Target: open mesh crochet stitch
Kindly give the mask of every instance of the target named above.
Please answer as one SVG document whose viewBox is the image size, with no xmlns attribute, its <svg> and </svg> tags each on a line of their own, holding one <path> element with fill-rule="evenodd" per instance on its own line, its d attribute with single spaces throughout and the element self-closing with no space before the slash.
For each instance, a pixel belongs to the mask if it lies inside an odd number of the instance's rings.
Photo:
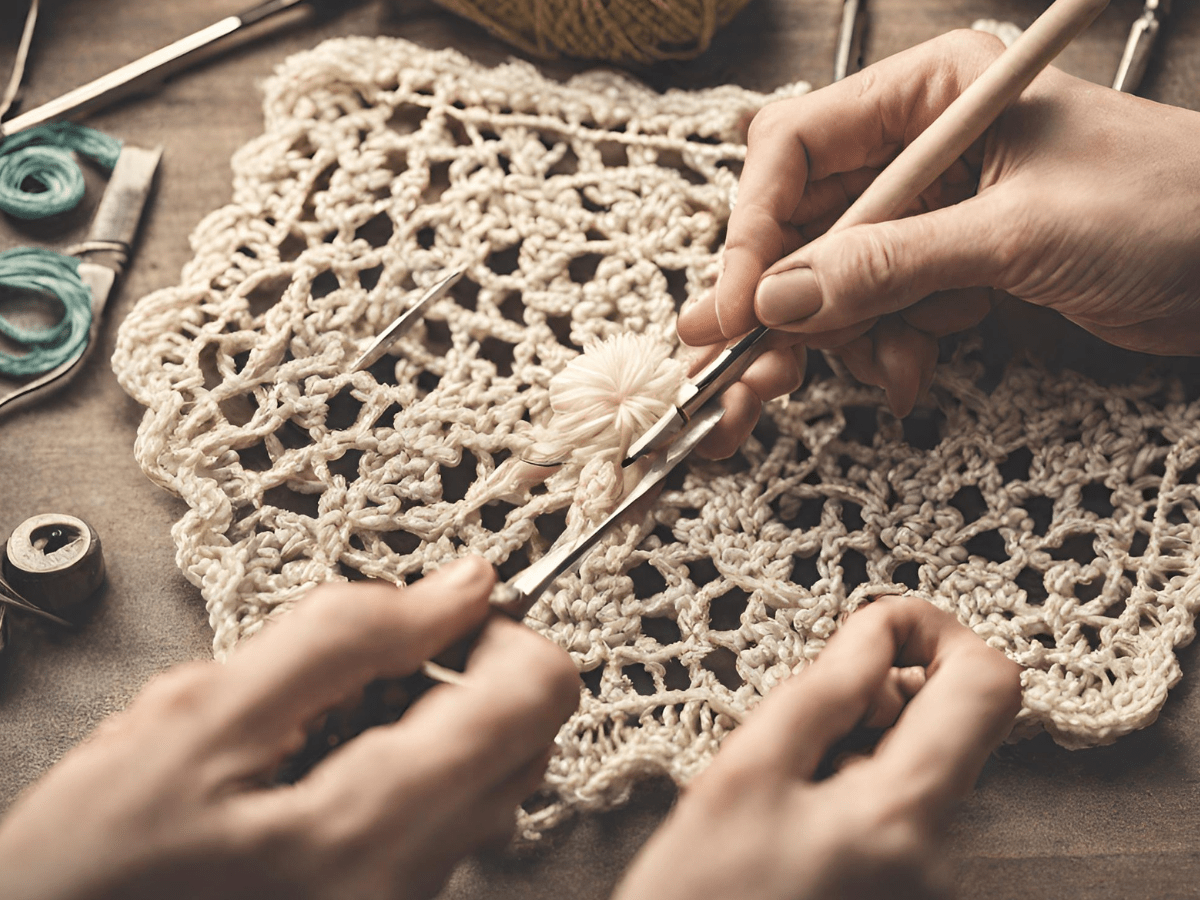
<svg viewBox="0 0 1200 900">
<path fill-rule="evenodd" d="M 659 95 L 618 75 L 596 72 L 557 84 L 520 62 L 484 70 L 455 52 L 431 52 L 395 39 L 340 39 L 289 59 L 266 86 L 266 132 L 235 155 L 233 201 L 201 222 L 180 284 L 143 298 L 121 327 L 113 365 L 124 388 L 147 408 L 135 449 L 140 466 L 190 507 L 174 529 L 179 564 L 207 601 L 219 658 L 322 580 L 369 577 L 404 583 L 466 551 L 483 553 L 506 577 L 540 554 L 566 526 L 568 507 L 606 489 L 567 467 L 523 499 L 468 512 L 467 492 L 517 448 L 523 428 L 548 416 L 548 381 L 590 340 L 632 329 L 673 344 L 677 302 L 711 285 L 743 151 L 738 122 L 772 98 L 733 87 Z M 618 804 L 641 775 L 658 771 L 682 783 L 699 771 L 760 696 L 818 652 L 848 610 L 884 589 L 917 590 L 1026 667 L 1023 730 L 1044 728 L 1069 747 L 1105 742 L 1153 720 L 1180 671 L 1173 650 L 1191 639 L 1200 586 L 1197 558 L 1200 407 L 1195 385 L 1150 374 L 1125 386 L 1102 387 L 1082 375 L 1013 364 L 984 390 L 978 344 L 966 340 L 939 369 L 930 404 L 902 423 L 881 409 L 879 394 L 821 367 L 794 397 L 769 405 L 755 434 L 730 462 L 682 465 L 647 518 L 617 530 L 533 609 L 528 622 L 572 654 L 587 684 L 579 710 L 561 732 L 542 798 L 523 818 L 529 835 L 576 809 Z M 411 292 L 460 264 L 469 274 L 383 361 L 362 373 L 346 372 L 358 352 L 410 302 Z"/>
</svg>

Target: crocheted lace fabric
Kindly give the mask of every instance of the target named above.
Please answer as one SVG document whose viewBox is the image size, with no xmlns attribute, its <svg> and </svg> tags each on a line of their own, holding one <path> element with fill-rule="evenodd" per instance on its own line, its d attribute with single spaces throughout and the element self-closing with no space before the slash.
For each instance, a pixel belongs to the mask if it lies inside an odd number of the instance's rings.
<svg viewBox="0 0 1200 900">
<path fill-rule="evenodd" d="M 520 62 L 485 70 L 453 51 L 431 52 L 395 39 L 339 39 L 289 59 L 265 87 L 266 132 L 235 155 L 233 200 L 199 225 L 180 284 L 143 298 L 121 327 L 113 365 L 124 388 L 147 408 L 135 449 L 140 466 L 190 507 L 173 531 L 180 567 L 206 599 L 219 658 L 322 580 L 369 577 L 405 583 L 467 551 L 484 554 L 508 577 L 541 554 L 582 506 L 612 494 L 612 483 L 570 466 L 518 497 L 481 506 L 471 498 L 548 412 L 548 381 L 593 340 L 632 330 L 673 345 L 678 302 L 711 286 L 743 152 L 740 123 L 771 98 L 734 87 L 659 95 L 616 74 L 595 72 L 558 84 Z M 1196 476 L 1200 466 L 1200 406 L 1195 385 L 1161 375 L 1107 388 L 1070 371 L 1055 375 L 1021 363 L 988 377 L 979 341 L 964 340 L 938 370 L 931 403 L 901 423 L 881 408 L 880 393 L 819 364 L 797 394 L 769 405 L 755 434 L 730 462 L 681 465 L 645 520 L 621 526 L 540 601 L 527 621 L 574 656 L 586 684 L 579 711 L 562 730 L 541 800 L 524 814 L 526 835 L 552 825 L 574 809 L 616 805 L 646 773 L 692 778 L 764 693 L 820 650 L 848 611 L 879 591 L 915 589 L 1026 667 L 1022 730 L 1044 728 L 1068 747 L 1106 742 L 1153 720 L 1180 673 L 1173 650 L 1191 639 L 1200 586 Z M 351 375 L 350 362 L 426 286 L 461 264 L 468 274 L 379 364 Z"/>
</svg>

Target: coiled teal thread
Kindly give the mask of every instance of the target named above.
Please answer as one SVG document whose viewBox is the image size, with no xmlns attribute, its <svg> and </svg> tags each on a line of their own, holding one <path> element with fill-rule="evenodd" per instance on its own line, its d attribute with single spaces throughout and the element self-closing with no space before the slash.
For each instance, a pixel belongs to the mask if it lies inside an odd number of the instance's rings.
<svg viewBox="0 0 1200 900">
<path fill-rule="evenodd" d="M 5 138 L 0 145 L 0 210 L 22 219 L 45 218 L 74 208 L 82 199 L 85 189 L 83 174 L 70 150 L 91 159 L 106 172 L 111 171 L 120 153 L 121 141 L 92 129 L 67 122 L 38 126 Z M 36 189 L 25 190 L 28 185 Z"/>
<path fill-rule="evenodd" d="M 78 274 L 79 259 L 40 248 L 17 248 L 0 253 L 0 285 L 56 297 L 64 306 L 64 314 L 56 324 L 46 328 L 23 328 L 0 314 L 0 333 L 28 351 L 19 355 L 0 350 L 0 373 L 12 376 L 26 376 L 44 373 L 78 356 L 88 341 L 92 315 L 90 291 Z"/>
</svg>

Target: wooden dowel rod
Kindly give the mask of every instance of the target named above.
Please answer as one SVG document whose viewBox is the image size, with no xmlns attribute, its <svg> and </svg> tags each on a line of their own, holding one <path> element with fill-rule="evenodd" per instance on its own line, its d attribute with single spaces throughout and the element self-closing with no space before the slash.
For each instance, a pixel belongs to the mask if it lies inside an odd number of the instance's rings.
<svg viewBox="0 0 1200 900">
<path fill-rule="evenodd" d="M 954 101 L 882 171 L 830 230 L 837 231 L 854 225 L 883 222 L 894 218 L 973 144 L 1004 110 L 1062 50 L 1072 39 L 1091 23 L 1108 4 L 1108 0 L 1057 0 Z"/>
</svg>

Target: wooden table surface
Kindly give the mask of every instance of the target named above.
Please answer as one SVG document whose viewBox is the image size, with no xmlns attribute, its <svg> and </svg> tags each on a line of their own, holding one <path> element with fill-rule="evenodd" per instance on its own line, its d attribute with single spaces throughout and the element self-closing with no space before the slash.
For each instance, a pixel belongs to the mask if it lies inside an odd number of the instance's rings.
<svg viewBox="0 0 1200 900">
<path fill-rule="evenodd" d="M 58 635 L 26 622 L 14 622 L 10 648 L 0 660 L 0 804 L 5 806 L 102 718 L 122 706 L 152 674 L 177 661 L 209 656 L 210 637 L 200 597 L 176 570 L 170 528 L 184 511 L 182 503 L 150 484 L 133 462 L 132 446 L 142 410 L 120 390 L 109 367 L 117 322 L 140 296 L 173 283 L 190 255 L 187 236 L 200 219 L 230 198 L 229 157 L 263 128 L 256 85 L 282 59 L 327 37 L 351 34 L 395 34 L 432 47 L 454 46 L 491 65 L 510 51 L 477 29 L 420 0 L 376 0 L 319 26 L 300 25 L 231 51 L 171 80 L 154 92 L 91 116 L 87 123 L 138 145 L 165 147 L 156 199 L 148 212 L 134 263 L 110 309 L 101 345 L 70 389 L 34 408 L 0 420 L 0 536 L 36 512 L 57 511 L 81 516 L 102 534 L 110 581 L 97 617 L 78 634 Z M 1102 749 L 1067 752 L 1043 738 L 1004 748 L 993 758 L 954 829 L 949 846 L 961 897 L 1002 898 L 1200 897 L 1200 692 L 1195 691 L 1195 652 L 1182 652 L 1184 676 L 1156 725 Z M 552 835 L 532 852 L 471 860 L 460 868 L 442 895 L 447 898 L 604 898 L 627 861 L 669 807 L 673 793 L 664 785 L 646 784 L 627 809 L 579 820 Z M 242 0 L 190 3 L 159 0 L 47 0 L 28 82 L 26 109 L 241 8 Z M 732 81 L 762 91 L 799 78 L 820 86 L 828 81 L 841 0 L 754 0 L 701 59 L 638 73 L 656 86 L 698 87 Z M 865 52 L 872 61 L 984 16 L 1028 24 L 1046 4 L 1040 0 L 869 0 L 872 21 Z M 1200 109 L 1200 8 L 1180 0 L 1142 93 L 1163 102 Z M 1114 0 L 1108 10 L 1059 60 L 1063 69 L 1107 85 L 1142 0 Z M 0 0 L 0 71 L 7 72 L 24 10 L 24 0 Z M 0 247 L 65 238 L 0 221 Z M 72 222 L 81 230 L 90 211 L 86 205 Z"/>
</svg>

